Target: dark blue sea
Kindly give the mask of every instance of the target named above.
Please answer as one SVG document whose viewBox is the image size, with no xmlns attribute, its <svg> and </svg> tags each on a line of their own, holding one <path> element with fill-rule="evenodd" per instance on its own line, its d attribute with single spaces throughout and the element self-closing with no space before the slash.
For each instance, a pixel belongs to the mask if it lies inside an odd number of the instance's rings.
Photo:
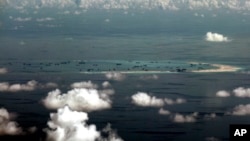
<svg viewBox="0 0 250 141">
<path fill-rule="evenodd" d="M 128 141 L 229 141 L 229 125 L 234 124 L 249 124 L 250 108 L 249 104 L 250 92 L 250 49 L 249 10 L 238 12 L 237 10 L 225 9 L 206 10 L 202 9 L 196 10 L 165 10 L 161 8 L 148 10 L 139 9 L 125 10 L 121 9 L 105 10 L 94 7 L 87 10 L 78 7 L 64 8 L 41 7 L 37 8 L 31 7 L 15 8 L 3 2 L 0 11 L 0 84 L 0 106 L 16 116 L 10 120 L 17 123 L 23 130 L 24 134 L 12 135 L 8 134 L 3 131 L 5 124 L 0 122 L 0 140 L 20 140 L 45 141 L 47 137 L 45 130 L 48 126 L 47 122 L 51 120 L 50 113 L 56 113 L 58 109 L 51 109 L 44 106 L 43 100 L 47 97 L 48 93 L 59 88 L 63 94 L 73 89 L 70 85 L 76 82 L 85 82 L 90 81 L 98 86 L 97 90 L 101 89 L 103 82 L 108 81 L 114 93 L 110 98 L 112 104 L 110 108 L 87 112 L 89 119 L 86 124 L 94 124 L 99 132 L 109 123 L 121 139 Z M 141 106 L 132 101 L 132 96 L 139 92 L 143 92 L 160 99 L 168 98 L 174 100 L 180 98 L 185 99 L 185 103 L 177 104 L 165 104 L 161 106 Z M 30 90 L 25 89 L 11 90 L 1 87 L 5 82 L 10 86 L 15 84 L 23 86 L 33 80 L 37 82 L 36 86 Z M 205 38 L 208 32 L 216 33 L 228 38 L 217 41 L 210 41 Z M 214 64 L 225 65 L 237 69 L 206 72 L 201 70 L 218 69 Z M 177 114 L 193 118 L 192 122 L 185 119 L 180 122 L 174 120 Z M 116 73 L 121 75 L 122 79 L 108 78 L 107 73 Z M 170 115 L 159 114 L 160 108 L 170 111 Z M 243 96 L 238 96 L 234 90 L 241 87 Z M 228 92 L 229 96 L 217 96 L 218 91 Z M 35 132 L 29 133 L 29 127 L 36 127 Z M 49 83 L 57 84 L 50 87 L 45 87 Z M 202 72 L 194 72 L 198 69 Z"/>
</svg>

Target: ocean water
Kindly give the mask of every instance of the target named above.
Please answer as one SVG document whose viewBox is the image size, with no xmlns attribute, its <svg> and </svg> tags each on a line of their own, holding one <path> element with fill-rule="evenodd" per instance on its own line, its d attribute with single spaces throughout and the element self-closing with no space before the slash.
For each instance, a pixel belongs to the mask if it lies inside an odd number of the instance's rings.
<svg viewBox="0 0 250 141">
<path fill-rule="evenodd" d="M 236 106 L 249 104 L 249 94 L 243 98 L 235 96 L 233 91 L 237 88 L 242 87 L 246 89 L 250 87 L 250 61 L 250 43 L 249 18 L 248 11 L 220 10 L 200 10 L 196 11 L 188 10 L 171 11 L 157 10 L 102 10 L 92 9 L 85 11 L 80 9 L 68 9 L 69 13 L 64 9 L 43 8 L 39 9 L 30 8 L 22 9 L 1 6 L 0 25 L 1 32 L 0 37 L 0 68 L 7 68 L 7 73 L 0 74 L 0 82 L 7 82 L 11 84 L 25 84 L 29 81 L 34 80 L 40 84 L 33 90 L 10 91 L 0 90 L 0 106 L 17 115 L 14 120 L 26 131 L 30 127 L 35 126 L 37 130 L 33 133 L 29 133 L 21 135 L 12 135 L 4 134 L 0 136 L 0 140 L 19 139 L 38 141 L 45 140 L 47 135 L 44 129 L 48 127 L 47 123 L 50 118 L 50 114 L 57 111 L 53 109 L 48 109 L 44 106 L 42 101 L 52 90 L 59 89 L 64 93 L 72 89 L 71 84 L 75 82 L 90 81 L 101 87 L 103 82 L 108 81 L 115 93 L 112 97 L 112 108 L 104 110 L 89 112 L 88 124 L 95 124 L 99 131 L 110 123 L 120 137 L 125 141 L 183 141 L 187 140 L 200 141 L 229 141 L 229 124 L 249 124 L 249 112 L 239 116 L 234 114 Z M 139 92 L 143 92 L 158 98 L 185 99 L 186 103 L 170 105 L 166 104 L 159 107 L 142 107 L 133 103 L 131 96 Z M 193 70 L 204 70 L 217 68 L 212 64 L 221 64 L 240 68 L 239 70 L 226 72 L 193 72 Z M 224 42 L 209 42 L 205 38 L 207 32 L 214 32 L 222 34 L 229 39 Z M 174 116 L 178 113 L 185 116 L 190 116 L 196 121 L 186 122 L 188 121 L 178 122 L 174 121 Z M 108 78 L 106 74 L 110 72 L 122 74 L 123 79 L 119 80 Z M 224 90 L 230 93 L 230 97 L 219 97 L 215 95 L 220 90 Z M 159 114 L 160 107 L 170 111 L 170 115 Z M 57 83 L 57 87 L 42 87 L 49 82 Z M 46 21 L 38 20 L 38 19 L 49 17 L 52 19 Z M 79 10 L 82 14 L 74 14 L 75 10 Z M 195 15 L 203 12 L 205 17 Z M 194 112 L 199 113 L 195 116 L 191 116 Z M 211 114 L 217 115 L 212 118 Z"/>
</svg>

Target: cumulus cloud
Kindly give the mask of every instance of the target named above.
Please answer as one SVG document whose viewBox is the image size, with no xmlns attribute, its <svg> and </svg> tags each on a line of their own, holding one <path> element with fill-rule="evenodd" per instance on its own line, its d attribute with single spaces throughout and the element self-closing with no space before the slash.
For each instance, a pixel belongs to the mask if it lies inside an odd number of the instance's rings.
<svg viewBox="0 0 250 141">
<path fill-rule="evenodd" d="M 24 22 L 31 21 L 33 19 L 31 17 L 21 18 L 22 17 L 18 17 L 12 20 L 15 20 L 13 21 Z"/>
<path fill-rule="evenodd" d="M 216 95 L 218 97 L 229 97 L 230 95 L 230 93 L 224 90 L 221 90 L 217 92 Z"/>
<path fill-rule="evenodd" d="M 106 109 L 111 108 L 112 101 L 110 99 L 109 95 L 104 93 L 102 93 L 95 89 L 77 88 L 75 88 L 65 93 L 63 95 L 59 89 L 57 89 L 48 93 L 47 97 L 44 99 L 43 100 L 44 106 L 50 109 L 56 109 L 61 108 L 67 105 L 72 109 L 74 110 L 81 111 L 89 112 L 93 111 Z"/>
<path fill-rule="evenodd" d="M 99 93 L 104 97 L 109 95 L 113 95 L 115 92 L 115 90 L 111 89 L 102 89 L 104 90 L 99 90 Z"/>
<path fill-rule="evenodd" d="M 159 114 L 164 115 L 170 115 L 171 113 L 171 112 L 162 108 L 160 108 L 160 110 L 158 112 Z"/>
<path fill-rule="evenodd" d="M 250 115 L 250 104 L 244 105 L 240 104 L 242 105 L 239 105 L 233 108 L 231 112 L 227 113 L 227 114 L 239 116 Z"/>
<path fill-rule="evenodd" d="M 219 6 L 217 1 L 210 1 L 210 2 L 203 0 L 198 0 L 200 1 L 194 0 L 190 0 L 188 1 L 189 3 L 189 9 L 194 9 L 207 8 L 214 7 L 218 8 Z"/>
<path fill-rule="evenodd" d="M 177 113 L 175 115 L 174 114 L 172 118 L 173 122 L 181 123 L 185 123 L 196 122 L 196 117 L 197 119 L 198 113 L 196 112 L 194 113 L 193 113 L 189 115 L 184 115 Z"/>
<path fill-rule="evenodd" d="M 133 95 L 132 95 L 131 99 L 132 97 L 132 103 L 134 103 L 136 105 L 146 107 L 160 107 L 164 105 L 164 100 L 159 98 L 154 97 L 156 96 L 151 96 L 146 93 L 142 92 L 139 92 L 137 93 Z"/>
<path fill-rule="evenodd" d="M 236 106 L 231 110 L 228 112 L 226 112 L 226 114 L 239 116 L 250 115 L 250 104 L 245 105 L 241 104 L 241 105 Z M 234 88 L 233 93 L 235 97 L 246 98 L 250 98 L 250 88 L 239 87 L 235 89 Z M 228 97 L 232 95 L 229 92 L 222 90 L 216 93 L 216 96 L 221 97 Z"/>
<path fill-rule="evenodd" d="M 87 113 L 83 112 L 72 111 L 68 106 L 63 107 L 57 110 L 57 113 L 53 113 L 49 115 L 51 119 L 48 123 L 49 128 L 44 131 L 47 133 L 47 140 L 50 141 L 124 141 L 111 129 L 111 125 L 109 123 L 102 131 L 98 131 L 95 124 L 88 125 L 86 122 L 87 122 L 89 118 Z M 108 138 L 102 137 L 102 133 L 104 133 L 108 134 Z"/>
<path fill-rule="evenodd" d="M 57 113 L 54 113 L 50 114 L 51 121 L 47 122 L 50 129 L 46 130 L 47 136 L 47 140 L 58 141 L 82 140 L 83 141 L 95 141 L 99 136 L 100 138 L 100 132 L 97 131 L 95 125 L 87 125 L 86 122 L 88 120 L 88 116 L 87 113 L 82 112 L 72 111 L 68 108 L 70 107 L 65 106 L 64 108 L 57 109 Z"/>
<path fill-rule="evenodd" d="M 250 97 L 250 88 L 239 87 L 239 88 L 234 89 L 233 92 L 234 93 L 236 97 L 242 97 L 242 98 L 246 97 Z"/>
<path fill-rule="evenodd" d="M 102 83 L 102 87 L 105 88 L 111 87 L 111 84 L 107 81 L 105 81 Z"/>
<path fill-rule="evenodd" d="M 165 105 L 166 104 L 168 105 L 181 104 L 186 102 L 186 100 L 181 98 L 178 98 L 175 100 L 168 98 L 156 98 L 155 96 L 151 96 L 146 93 L 142 92 L 139 92 L 131 96 L 132 100 L 132 104 L 133 103 L 136 105 L 146 107 L 160 107 Z"/>
<path fill-rule="evenodd" d="M 164 115 L 169 117 L 171 121 L 178 123 L 196 122 L 199 115 L 199 119 L 205 120 L 209 120 L 214 119 L 218 116 L 214 113 L 206 114 L 203 116 L 202 116 L 198 114 L 200 113 L 196 112 L 186 115 L 178 113 L 173 113 L 168 110 L 163 109 L 165 108 L 160 108 L 158 112 L 160 115 Z"/>
<path fill-rule="evenodd" d="M 25 84 L 12 84 L 12 85 L 6 82 L 4 82 L 0 83 L 0 91 L 14 92 L 23 91 L 32 91 L 37 87 L 38 83 L 38 82 L 34 80 L 30 80 L 32 81 L 29 81 Z"/>
<path fill-rule="evenodd" d="M 186 100 L 181 98 L 178 98 L 175 100 L 167 98 L 164 99 L 164 100 L 167 105 L 181 104 L 186 102 Z"/>
<path fill-rule="evenodd" d="M 112 80 L 121 81 L 125 79 L 126 78 L 125 74 L 123 74 L 119 72 L 109 72 L 105 74 L 106 78 Z"/>
<path fill-rule="evenodd" d="M 0 74 L 4 74 L 8 73 L 8 72 L 7 68 L 0 68 Z"/>
<path fill-rule="evenodd" d="M 45 88 L 54 88 L 58 87 L 58 84 L 53 82 L 47 82 L 47 83 L 43 85 L 44 84 L 40 84 L 40 87 Z"/>
<path fill-rule="evenodd" d="M 111 124 L 109 124 L 102 130 L 102 134 L 103 133 L 107 135 L 107 138 L 102 138 L 104 137 L 99 138 L 98 141 L 123 141 L 123 139 L 118 136 L 116 132 L 116 131 L 111 128 Z"/>
<path fill-rule="evenodd" d="M 235 97 L 246 98 L 250 98 L 250 88 L 238 87 L 239 88 L 235 88 L 232 92 Z M 228 97 L 232 95 L 228 92 L 224 90 L 221 90 L 217 92 L 216 95 L 218 97 Z"/>
<path fill-rule="evenodd" d="M 51 21 L 55 19 L 54 18 L 48 17 L 44 18 L 37 18 L 36 21 L 39 22 Z"/>
<path fill-rule="evenodd" d="M 196 122 L 199 116 L 199 119 L 208 120 L 214 119 L 218 116 L 214 113 L 206 114 L 203 116 L 202 116 L 198 114 L 200 113 L 196 112 L 186 115 L 178 113 L 173 113 L 168 110 L 163 109 L 165 108 L 160 108 L 158 112 L 160 115 L 164 115 L 169 117 L 171 121 L 175 122 L 176 123 L 187 123 Z"/>
<path fill-rule="evenodd" d="M 25 84 L 10 84 L 7 82 L 1 82 L 0 85 L 0 92 L 12 92 L 27 91 L 32 91 L 38 88 L 53 88 L 57 87 L 57 84 L 52 82 L 49 82 L 45 84 L 41 84 L 34 80 L 30 80 L 32 81 L 29 81 Z"/>
<path fill-rule="evenodd" d="M 205 37 L 206 41 L 215 42 L 225 42 L 229 41 L 227 36 L 226 38 L 224 35 L 217 33 L 207 32 L 206 35 L 206 39 Z"/>
<path fill-rule="evenodd" d="M 114 91 L 116 90 L 112 89 L 112 85 L 107 81 L 104 81 L 102 84 L 103 90 L 99 90 L 100 93 L 110 95 L 112 95 L 116 92 Z"/>
<path fill-rule="evenodd" d="M 71 83 L 71 88 L 83 88 L 90 89 L 94 89 L 98 88 L 98 85 L 95 84 L 90 81 L 84 81 L 80 82 L 76 82 L 72 84 Z"/>
<path fill-rule="evenodd" d="M 203 117 L 206 117 L 204 118 L 208 120 L 216 118 L 218 116 L 214 113 L 210 113 L 212 114 L 207 114 Z"/>
<path fill-rule="evenodd" d="M 16 121 L 11 121 L 11 119 L 13 116 L 13 115 L 9 113 L 6 109 L 2 108 L 0 108 L 0 135 L 17 135 L 22 133 L 23 132 L 21 127 L 18 126 L 18 123 L 14 122 Z"/>
</svg>

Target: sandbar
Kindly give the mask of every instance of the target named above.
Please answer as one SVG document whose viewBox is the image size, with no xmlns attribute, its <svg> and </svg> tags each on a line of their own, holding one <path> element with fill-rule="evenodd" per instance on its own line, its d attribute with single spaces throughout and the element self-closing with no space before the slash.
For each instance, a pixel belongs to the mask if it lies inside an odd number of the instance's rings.
<svg viewBox="0 0 250 141">
<path fill-rule="evenodd" d="M 235 66 L 220 64 L 209 64 L 212 66 L 217 67 L 214 69 L 210 69 L 198 70 L 194 70 L 190 72 L 199 72 L 203 73 L 204 71 L 204 73 L 209 72 L 235 72 L 241 69 L 241 68 Z"/>
</svg>

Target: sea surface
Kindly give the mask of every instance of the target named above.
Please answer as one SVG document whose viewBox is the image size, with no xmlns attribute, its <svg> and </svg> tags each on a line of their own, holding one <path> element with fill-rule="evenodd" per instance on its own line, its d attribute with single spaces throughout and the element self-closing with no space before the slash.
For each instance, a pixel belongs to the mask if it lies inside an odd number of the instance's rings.
<svg viewBox="0 0 250 141">
<path fill-rule="evenodd" d="M 193 11 L 165 12 L 160 10 L 139 12 L 135 10 L 125 15 L 123 11 L 107 12 L 91 10 L 79 15 L 61 15 L 57 13 L 49 14 L 52 10 L 39 10 L 38 15 L 26 14 L 21 14 L 16 10 L 4 9 L 1 16 L 0 46 L 0 68 L 6 68 L 8 72 L 0 75 L 0 82 L 7 82 L 11 84 L 25 84 L 33 79 L 43 85 L 49 82 L 57 83 L 57 87 L 38 87 L 33 90 L 12 92 L 8 91 L 0 91 L 0 107 L 5 107 L 9 112 L 17 114 L 15 120 L 24 130 L 34 126 L 38 129 L 33 133 L 15 136 L 9 135 L 0 135 L 0 140 L 19 139 L 38 141 L 45 140 L 46 136 L 44 129 L 48 127 L 47 123 L 50 118 L 50 114 L 57 111 L 45 108 L 42 101 L 52 90 L 59 89 L 64 93 L 72 89 L 70 85 L 75 82 L 89 81 L 101 87 L 103 82 L 108 81 L 115 93 L 112 97 L 112 108 L 88 113 L 89 119 L 87 124 L 95 124 L 99 131 L 110 123 L 120 137 L 125 141 L 229 141 L 229 124 L 250 124 L 249 113 L 241 116 L 230 114 L 236 106 L 249 104 L 249 97 L 244 98 L 233 96 L 233 90 L 240 87 L 250 88 L 250 42 L 249 17 L 236 12 L 226 13 L 216 10 L 218 17 L 212 17 L 211 11 L 205 12 L 205 18 L 195 16 Z M 140 107 L 132 102 L 131 96 L 139 92 L 144 92 L 157 98 L 186 99 L 185 103 L 173 105 L 165 105 L 161 107 Z M 194 122 L 173 122 L 173 115 L 163 115 L 158 113 L 161 108 L 177 114 L 188 115 L 198 112 Z M 191 71 L 215 68 L 210 64 L 218 64 L 229 65 L 241 69 L 231 72 L 214 72 L 206 73 Z M 211 31 L 221 33 L 230 39 L 226 42 L 208 42 L 205 38 L 206 33 Z M 109 71 L 124 75 L 122 80 L 109 79 L 106 75 Z M 33 21 L 19 22 L 11 19 L 21 16 L 32 17 Z M 48 16 L 56 19 L 45 23 L 39 23 L 34 19 Z M 228 97 L 219 97 L 215 95 L 220 90 L 224 90 L 232 94 Z M 208 116 L 215 113 L 213 118 Z"/>
</svg>

